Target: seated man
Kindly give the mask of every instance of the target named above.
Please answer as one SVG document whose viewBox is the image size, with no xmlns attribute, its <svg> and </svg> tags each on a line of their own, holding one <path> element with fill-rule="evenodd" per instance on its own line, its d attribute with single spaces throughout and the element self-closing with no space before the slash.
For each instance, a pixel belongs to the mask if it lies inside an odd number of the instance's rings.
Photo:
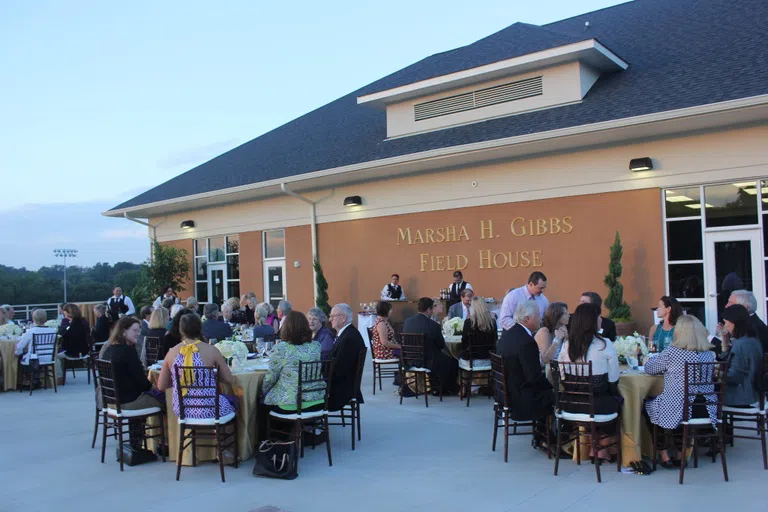
<svg viewBox="0 0 768 512">
<path fill-rule="evenodd" d="M 363 397 L 360 388 L 357 384 L 356 374 L 359 352 L 366 348 L 362 336 L 352 323 L 353 313 L 349 305 L 342 303 L 334 306 L 329 317 L 332 326 L 338 334 L 330 356 L 334 361 L 334 369 L 333 378 L 330 384 L 329 411 L 337 411 L 349 403 L 352 398 L 357 398 L 359 403 L 363 403 Z"/>
<path fill-rule="evenodd" d="M 425 366 L 431 370 L 431 376 L 441 385 L 444 394 L 457 393 L 458 360 L 443 352 L 445 342 L 440 325 L 431 318 L 434 307 L 434 301 L 430 298 L 422 297 L 418 303 L 419 314 L 407 319 L 404 324 L 403 333 L 423 334 L 425 347 Z M 433 394 L 437 394 L 438 390 L 432 382 Z"/>
<path fill-rule="evenodd" d="M 456 317 L 466 320 L 470 317 L 471 309 L 471 304 L 474 297 L 474 293 L 473 290 L 466 288 L 461 293 L 461 301 L 453 305 L 449 308 L 448 315 L 449 319 Z"/>
<path fill-rule="evenodd" d="M 219 319 L 219 306 L 214 303 L 207 303 L 204 308 L 204 315 L 206 320 L 203 324 L 203 336 L 209 340 L 214 339 L 218 341 L 232 337 L 232 329 L 229 324 Z"/>
<path fill-rule="evenodd" d="M 33 340 L 34 334 L 47 334 L 56 333 L 56 329 L 44 326 L 47 320 L 46 310 L 40 309 L 35 309 L 32 313 L 32 319 L 35 325 L 27 330 L 17 344 L 15 354 L 22 357 L 22 364 L 27 365 L 33 349 Z"/>
<path fill-rule="evenodd" d="M 553 412 L 554 397 L 552 386 L 545 376 L 540 363 L 539 352 L 533 333 L 539 328 L 541 314 L 535 301 L 523 301 L 517 305 L 514 315 L 514 323 L 511 328 L 505 330 L 497 346 L 497 352 L 504 360 L 505 370 L 507 378 L 507 390 L 512 420 L 543 420 Z"/>
</svg>

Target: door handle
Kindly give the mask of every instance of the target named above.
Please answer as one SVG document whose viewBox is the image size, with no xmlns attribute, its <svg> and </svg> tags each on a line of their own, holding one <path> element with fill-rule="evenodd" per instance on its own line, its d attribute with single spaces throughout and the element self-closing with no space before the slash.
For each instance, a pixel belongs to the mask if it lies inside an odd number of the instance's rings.
<svg viewBox="0 0 768 512">
<path fill-rule="evenodd" d="M 710 292 L 709 295 L 709 297 L 713 297 L 713 298 L 717 295 L 713 292 Z"/>
</svg>

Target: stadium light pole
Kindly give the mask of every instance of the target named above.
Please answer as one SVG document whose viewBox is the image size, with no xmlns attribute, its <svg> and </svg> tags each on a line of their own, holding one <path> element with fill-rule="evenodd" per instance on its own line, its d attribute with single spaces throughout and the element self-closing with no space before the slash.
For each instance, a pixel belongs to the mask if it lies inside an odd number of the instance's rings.
<svg viewBox="0 0 768 512">
<path fill-rule="evenodd" d="M 55 257 L 60 257 L 64 258 L 64 303 L 68 302 L 67 301 L 67 258 L 73 258 L 77 257 L 78 250 L 74 249 L 54 249 L 54 253 Z"/>
</svg>

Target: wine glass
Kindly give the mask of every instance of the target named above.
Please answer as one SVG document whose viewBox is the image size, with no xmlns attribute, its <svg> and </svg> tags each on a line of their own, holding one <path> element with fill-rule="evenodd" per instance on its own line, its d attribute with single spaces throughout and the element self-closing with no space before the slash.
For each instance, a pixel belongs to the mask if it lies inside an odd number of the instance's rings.
<svg viewBox="0 0 768 512">
<path fill-rule="evenodd" d="M 256 352 L 259 358 L 263 357 L 266 350 L 266 345 L 263 339 L 259 339 L 256 344 L 255 349 L 256 347 Z"/>
</svg>

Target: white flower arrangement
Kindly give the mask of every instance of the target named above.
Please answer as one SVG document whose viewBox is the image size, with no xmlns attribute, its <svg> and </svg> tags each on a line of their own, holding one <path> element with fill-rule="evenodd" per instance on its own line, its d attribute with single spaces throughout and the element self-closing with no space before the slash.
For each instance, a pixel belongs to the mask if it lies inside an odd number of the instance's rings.
<svg viewBox="0 0 768 512">
<path fill-rule="evenodd" d="M 58 328 L 60 324 L 59 320 L 55 319 L 51 320 L 50 320 L 45 323 L 45 326 L 51 328 L 58 329 Z"/>
<path fill-rule="evenodd" d="M 619 357 L 635 356 L 637 353 L 639 348 L 643 356 L 647 356 L 649 352 L 646 340 L 638 332 L 634 332 L 633 335 L 627 336 L 621 336 L 617 338 L 613 345 Z"/>
<path fill-rule="evenodd" d="M 224 340 L 214 345 L 222 354 L 225 359 L 229 359 L 234 357 L 241 361 L 246 361 L 248 354 L 248 350 L 246 345 L 242 342 L 230 340 Z"/>
<path fill-rule="evenodd" d="M 444 320 L 443 325 L 443 332 L 445 336 L 459 335 L 462 333 L 464 322 L 464 320 L 458 317 L 453 318 Z"/>
<path fill-rule="evenodd" d="M 22 328 L 15 324 L 9 323 L 4 325 L 0 326 L 0 336 L 22 336 L 23 332 Z"/>
</svg>

